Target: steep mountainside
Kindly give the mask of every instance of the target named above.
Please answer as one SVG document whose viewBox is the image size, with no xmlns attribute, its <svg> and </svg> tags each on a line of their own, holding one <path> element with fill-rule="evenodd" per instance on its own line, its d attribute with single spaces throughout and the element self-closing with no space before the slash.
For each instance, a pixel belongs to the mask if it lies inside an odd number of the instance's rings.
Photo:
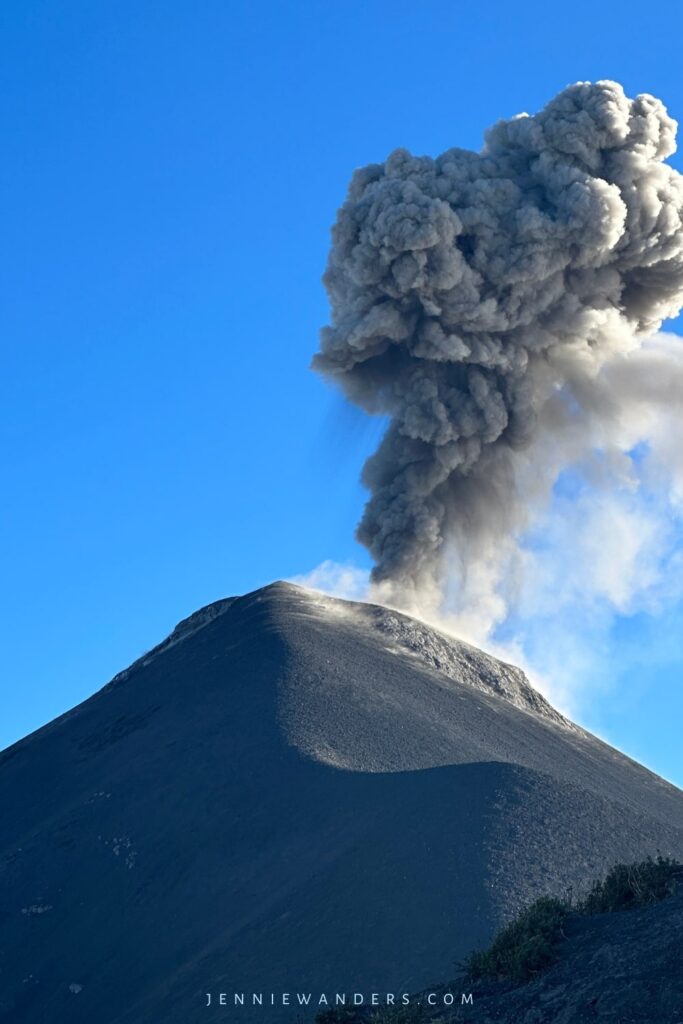
<svg viewBox="0 0 683 1024">
<path fill-rule="evenodd" d="M 0 1020 L 11 1022 L 178 1022 L 293 1018 L 291 1009 L 232 1008 L 232 993 L 331 992 L 415 991 L 449 973 L 454 959 L 488 939 L 502 921 L 540 893 L 582 887 L 617 860 L 632 860 L 657 851 L 683 857 L 683 793 L 562 718 L 531 688 L 520 671 L 389 610 L 333 600 L 287 584 L 275 584 L 247 596 L 219 602 L 185 620 L 168 639 L 78 707 L 0 754 Z M 204 1008 L 206 992 L 227 992 L 231 1006 Z"/>
</svg>

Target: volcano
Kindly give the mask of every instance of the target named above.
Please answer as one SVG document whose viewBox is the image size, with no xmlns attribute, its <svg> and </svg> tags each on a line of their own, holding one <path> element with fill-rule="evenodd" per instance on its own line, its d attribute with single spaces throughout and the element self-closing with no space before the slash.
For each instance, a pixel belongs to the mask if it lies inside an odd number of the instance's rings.
<svg viewBox="0 0 683 1024">
<path fill-rule="evenodd" d="M 402 614 L 383 607 L 336 600 L 290 584 L 276 583 L 245 596 L 216 602 L 183 621 L 167 639 L 83 703 L 0 754 L 0 1020 L 25 1024 L 71 1021 L 103 1024 L 286 1019 L 312 1014 L 320 995 L 414 992 L 452 973 L 454 961 L 489 940 L 499 925 L 540 894 L 579 891 L 615 863 L 659 854 L 683 857 L 683 793 L 561 716 L 532 688 L 521 671 Z M 282 993 L 312 993 L 309 1010 L 283 1005 Z"/>
</svg>

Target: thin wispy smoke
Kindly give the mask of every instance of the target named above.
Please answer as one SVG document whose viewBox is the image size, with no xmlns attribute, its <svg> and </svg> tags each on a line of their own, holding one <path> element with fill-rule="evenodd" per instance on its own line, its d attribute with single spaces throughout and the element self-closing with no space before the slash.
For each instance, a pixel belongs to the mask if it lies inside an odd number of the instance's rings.
<svg viewBox="0 0 683 1024">
<path fill-rule="evenodd" d="M 683 392 L 683 367 L 678 340 L 647 341 L 683 303 L 683 178 L 663 161 L 674 151 L 676 125 L 659 100 L 647 95 L 628 99 L 616 82 L 574 84 L 537 114 L 500 122 L 487 132 L 481 154 L 455 148 L 434 159 L 397 150 L 385 162 L 357 170 L 337 219 L 325 280 L 332 306 L 332 325 L 324 329 L 314 365 L 368 413 L 390 416 L 390 426 L 376 453 L 366 463 L 362 477 L 371 494 L 357 533 L 375 560 L 373 579 L 378 597 L 408 608 L 445 607 L 466 633 L 490 635 L 527 596 L 534 560 L 520 538 L 541 518 L 564 471 L 574 465 L 596 495 L 663 489 L 674 506 L 683 494 L 677 426 Z M 618 607 L 620 585 L 606 571 L 604 590 Z M 647 440 L 648 452 L 632 451 Z"/>
</svg>

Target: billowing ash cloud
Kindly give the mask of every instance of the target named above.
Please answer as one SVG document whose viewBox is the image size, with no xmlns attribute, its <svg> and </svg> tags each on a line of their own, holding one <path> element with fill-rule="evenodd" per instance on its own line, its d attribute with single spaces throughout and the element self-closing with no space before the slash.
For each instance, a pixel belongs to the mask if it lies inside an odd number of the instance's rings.
<svg viewBox="0 0 683 1024">
<path fill-rule="evenodd" d="M 674 150 L 676 126 L 659 100 L 645 94 L 630 100 L 616 82 L 602 81 L 569 86 L 536 115 L 498 122 L 487 133 L 481 154 L 455 148 L 434 159 L 397 150 L 384 162 L 356 171 L 336 223 L 325 281 L 332 307 L 332 325 L 324 328 L 314 367 L 339 384 L 349 398 L 370 413 L 389 415 L 390 425 L 380 447 L 364 466 L 363 481 L 372 493 L 357 532 L 375 560 L 374 578 L 405 592 L 439 578 L 447 548 L 455 546 L 461 558 L 524 525 L 525 496 L 517 472 L 518 459 L 539 441 L 539 433 L 563 427 L 558 401 L 570 416 L 585 414 L 599 422 L 598 400 L 610 404 L 604 386 L 590 390 L 605 363 L 633 351 L 683 304 L 683 177 L 663 162 Z"/>
</svg>

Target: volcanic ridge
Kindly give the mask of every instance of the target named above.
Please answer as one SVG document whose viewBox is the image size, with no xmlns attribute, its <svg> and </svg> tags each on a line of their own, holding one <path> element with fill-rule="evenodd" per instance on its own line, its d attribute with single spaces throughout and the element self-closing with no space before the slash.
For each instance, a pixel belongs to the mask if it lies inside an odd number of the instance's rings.
<svg viewBox="0 0 683 1024">
<path fill-rule="evenodd" d="M 454 961 L 488 941 L 499 926 L 539 895 L 580 891 L 614 864 L 657 854 L 683 857 L 683 793 L 557 713 L 515 668 L 400 613 L 382 607 L 341 601 L 282 582 L 244 596 L 220 601 L 187 618 L 159 645 L 79 706 L 0 753 L 0 1017 L 3 1021 L 123 1024 L 225 1020 L 291 1019 L 301 1011 L 282 1005 L 281 993 L 325 994 L 414 992 L 451 973 Z M 227 992 L 228 1006 L 205 1007 L 207 993 Z M 275 994 L 275 1006 L 252 1007 L 252 993 Z M 245 1007 L 233 1008 L 234 993 L 245 993 Z"/>
</svg>

